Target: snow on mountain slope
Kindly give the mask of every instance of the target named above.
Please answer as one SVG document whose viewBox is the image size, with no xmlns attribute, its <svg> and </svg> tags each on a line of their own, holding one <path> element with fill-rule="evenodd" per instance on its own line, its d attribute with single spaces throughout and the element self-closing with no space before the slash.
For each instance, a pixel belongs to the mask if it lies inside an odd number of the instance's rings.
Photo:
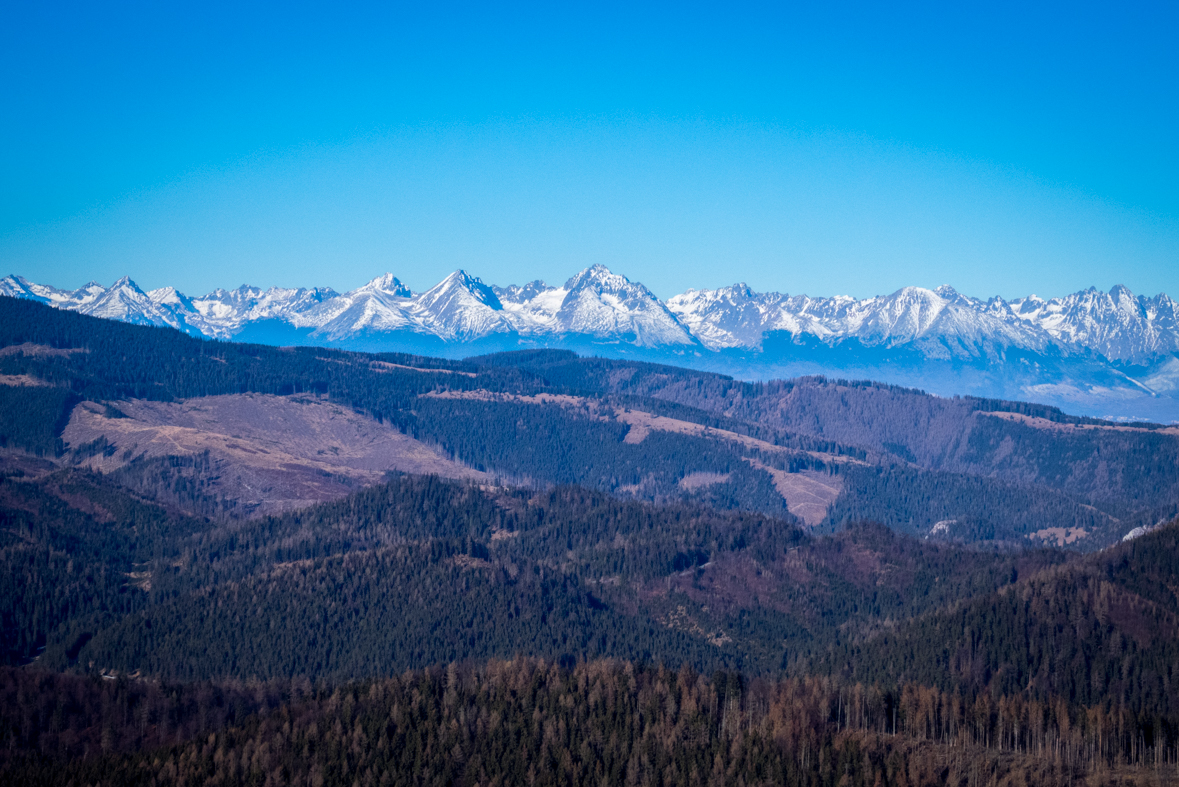
<svg viewBox="0 0 1179 787">
<path fill-rule="evenodd" d="M 958 358 L 987 356 L 1010 346 L 1041 351 L 1050 343 L 1049 337 L 1022 324 L 1000 303 L 993 301 L 986 304 L 960 295 L 948 287 L 942 287 L 940 293 L 921 288 L 908 287 L 890 295 L 860 301 L 849 310 L 849 319 L 842 333 L 859 339 L 869 346 L 881 344 L 892 347 L 911 342 L 919 346 L 927 357 Z"/>
<path fill-rule="evenodd" d="M 624 340 L 641 347 L 688 346 L 698 343 L 665 305 L 644 286 L 612 272 L 602 265 L 594 265 L 568 280 L 563 287 L 565 295 L 554 317 L 561 330 L 568 333 L 588 335 L 600 339 Z"/>
<path fill-rule="evenodd" d="M 416 295 L 390 274 L 386 274 L 357 289 L 331 299 L 291 320 L 298 327 L 314 327 L 316 335 L 333 340 L 341 340 L 362 332 L 392 332 L 404 330 L 437 336 L 448 341 L 464 341 L 482 337 L 492 333 L 512 331 L 512 325 L 504 315 L 496 293 L 479 279 L 459 270 L 425 292 Z"/>
<path fill-rule="evenodd" d="M 582 271 L 557 288 L 537 280 L 521 286 L 492 287 L 460 269 L 427 291 L 416 294 L 388 272 L 343 295 L 326 288 L 260 288 L 245 286 L 192 298 L 169 286 L 146 293 L 125 276 L 108 289 L 92 282 L 75 291 L 61 290 L 12 275 L 0 279 L 0 294 L 29 299 L 96 316 L 144 324 L 170 326 L 194 334 L 227 340 L 255 322 L 275 320 L 306 329 L 323 342 L 346 342 L 355 337 L 409 332 L 456 345 L 496 335 L 522 337 L 533 343 L 579 338 L 607 344 L 627 344 L 647 349 L 700 347 L 760 352 L 767 335 L 777 332 L 811 336 L 832 347 L 849 340 L 884 349 L 911 347 L 930 359 L 963 360 L 982 358 L 1001 363 L 1007 348 L 1054 353 L 1055 358 L 1092 350 L 1114 361 L 1135 365 L 1137 379 L 1150 390 L 1173 390 L 1174 370 L 1165 361 L 1179 352 L 1179 305 L 1164 293 L 1148 299 L 1119 286 L 1107 293 L 1091 289 L 1060 298 L 975 299 L 946 286 L 931 290 L 910 286 L 888 295 L 864 299 L 754 292 L 743 283 L 712 290 L 690 290 L 663 302 L 642 285 L 597 264 Z"/>
<path fill-rule="evenodd" d="M 175 312 L 170 308 L 156 303 L 128 277 L 124 276 L 91 302 L 79 309 L 83 313 L 98 317 L 136 323 L 155 324 L 167 324 L 177 328 Z"/>
<path fill-rule="evenodd" d="M 464 271 L 458 269 L 434 287 L 414 298 L 414 308 L 424 325 L 430 326 L 435 334 L 448 341 L 459 341 L 480 338 L 493 333 L 508 332 L 514 329 L 512 323 L 503 313 L 503 307 L 493 289 L 476 277 L 472 277 Z"/>
<path fill-rule="evenodd" d="M 727 348 L 760 349 L 767 332 L 787 331 L 793 334 L 811 334 L 826 342 L 855 338 L 867 346 L 893 347 L 914 342 L 930 357 L 975 357 L 995 346 L 1018 346 L 1042 351 L 1051 338 L 1022 323 L 1001 306 L 966 298 L 947 286 L 935 291 L 909 286 L 890 295 L 858 300 L 842 296 L 827 298 L 793 297 L 778 293 L 753 293 L 745 283 L 710 291 L 691 290 L 668 300 L 668 307 L 710 349 L 718 350 Z"/>
<path fill-rule="evenodd" d="M 162 298 L 158 301 L 142 290 L 128 277 L 124 276 L 114 283 L 111 287 L 99 292 L 88 286 L 74 293 L 68 302 L 62 303 L 62 307 L 100 318 L 118 320 L 135 324 L 170 327 L 190 333 L 201 333 L 199 329 L 188 326 L 184 318 L 183 306 L 188 302 L 169 288 L 171 292 L 157 291 Z"/>
<path fill-rule="evenodd" d="M 469 302 L 463 308 L 479 316 L 485 322 L 477 335 L 511 329 L 523 336 L 545 338 L 573 335 L 611 342 L 624 342 L 648 348 L 697 344 L 692 336 L 660 300 L 645 287 L 611 271 L 603 265 L 595 265 L 580 272 L 560 287 L 552 287 L 538 280 L 525 285 L 489 288 L 497 300 L 493 307 L 488 298 L 481 302 L 496 313 L 494 317 Z"/>
<path fill-rule="evenodd" d="M 551 287 L 542 281 L 536 280 L 523 286 L 493 287 L 506 316 L 521 335 L 556 335 L 562 330 L 556 318 L 568 292 L 565 288 Z"/>
<path fill-rule="evenodd" d="M 10 297 L 32 300 L 44 303 L 52 303 L 48 291 L 59 293 L 63 291 L 30 282 L 23 277 L 15 275 L 9 275 L 0 280 L 0 294 Z"/>
<path fill-rule="evenodd" d="M 491 287 L 505 309 L 522 306 L 530 302 L 542 293 L 555 291 L 556 288 L 549 287 L 546 283 L 540 280 L 535 280 L 524 285 L 510 285 L 506 287 Z"/>
<path fill-rule="evenodd" d="M 77 308 L 84 308 L 99 298 L 102 294 L 106 292 L 106 289 L 96 282 L 92 281 L 87 284 L 70 293 L 63 293 L 64 297 L 68 298 L 68 303 Z"/>
<path fill-rule="evenodd" d="M 35 300 L 62 308 L 75 309 L 87 305 L 106 292 L 105 288 L 95 282 L 91 282 L 74 291 L 62 290 L 49 286 L 31 282 L 19 276 L 9 275 L 0 280 L 0 295 Z"/>
<path fill-rule="evenodd" d="M 154 304 L 168 307 L 174 311 L 189 312 L 196 311 L 192 300 L 171 286 L 145 292 L 147 296 Z"/>
<path fill-rule="evenodd" d="M 246 324 L 254 321 L 272 319 L 285 319 L 289 321 L 326 301 L 337 297 L 337 293 L 329 288 L 288 288 L 272 287 L 264 291 L 256 287 L 244 285 L 234 290 L 218 289 L 202 297 L 189 300 L 188 323 L 199 326 L 204 334 L 221 338 L 230 338 Z M 184 295 L 176 293 L 177 300 L 186 300 Z"/>
<path fill-rule="evenodd" d="M 389 272 L 374 279 L 361 287 L 341 295 L 334 295 L 307 309 L 291 315 L 287 318 L 295 327 L 314 327 L 318 334 L 330 340 L 338 340 L 362 331 L 423 330 L 423 326 L 412 313 L 410 302 L 413 293 Z"/>
<path fill-rule="evenodd" d="M 715 290 L 689 290 L 668 300 L 667 307 L 707 349 L 742 348 L 760 350 L 765 333 L 769 331 L 783 330 L 798 333 L 806 332 L 822 337 L 831 334 L 818 321 L 808 316 L 800 321 L 797 314 L 783 307 L 787 297 L 776 293 L 757 294 L 753 292 L 744 282 Z"/>
<path fill-rule="evenodd" d="M 1092 288 L 1060 298 L 1044 300 L 1033 295 L 1010 302 L 1015 314 L 1024 321 L 1037 326 L 1062 342 L 1084 346 L 1095 350 L 1110 359 L 1142 364 L 1157 356 L 1179 351 L 1179 305 L 1164 293 L 1151 298 L 1143 296 L 1135 297 L 1128 288 L 1118 285 L 1107 294 Z"/>
</svg>

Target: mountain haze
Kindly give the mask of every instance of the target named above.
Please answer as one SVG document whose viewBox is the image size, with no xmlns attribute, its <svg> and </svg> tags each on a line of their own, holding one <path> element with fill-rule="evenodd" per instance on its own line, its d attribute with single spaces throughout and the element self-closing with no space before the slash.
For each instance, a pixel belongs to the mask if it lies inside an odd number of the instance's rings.
<svg viewBox="0 0 1179 787">
<path fill-rule="evenodd" d="M 68 292 L 11 275 L 0 281 L 0 293 L 108 319 L 176 328 L 195 336 L 282 345 L 308 344 L 358 350 L 413 352 L 454 358 L 489 352 L 536 347 L 566 348 L 593 354 L 668 362 L 756 380 L 815 374 L 874 379 L 922 388 L 944 396 L 959 394 L 1038 401 L 1086 416 L 1179 421 L 1179 307 L 1168 295 L 1136 296 L 1121 285 L 1104 294 L 1092 288 L 1060 298 L 976 299 L 945 285 L 934 290 L 912 287 L 869 299 L 757 293 L 741 283 L 716 290 L 690 290 L 663 302 L 642 285 L 596 264 L 555 287 L 538 280 L 522 286 L 493 287 L 460 269 L 427 291 L 416 294 L 389 273 L 343 295 L 326 288 L 216 290 L 202 297 L 190 297 L 170 287 L 144 292 L 125 276 L 109 288 L 93 283 Z"/>
</svg>

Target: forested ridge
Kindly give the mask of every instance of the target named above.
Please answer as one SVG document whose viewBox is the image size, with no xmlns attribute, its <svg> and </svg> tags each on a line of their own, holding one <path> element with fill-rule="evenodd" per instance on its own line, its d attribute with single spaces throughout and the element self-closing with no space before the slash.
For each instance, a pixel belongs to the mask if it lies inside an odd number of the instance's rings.
<svg viewBox="0 0 1179 787">
<path fill-rule="evenodd" d="M 1100 705 L 1167 720 L 1172 725 L 1179 700 L 1179 609 L 1176 574 L 1179 563 L 1179 524 L 1172 524 L 1133 541 L 1073 563 L 1036 574 L 999 591 L 968 601 L 951 610 L 938 610 L 878 636 L 833 648 L 823 668 L 860 680 L 912 680 L 968 694 L 994 691 L 1040 698 L 1056 697 L 1089 706 Z"/>
<path fill-rule="evenodd" d="M 1179 481 L 1173 469 L 1179 464 L 1179 439 L 1162 425 L 1144 423 L 1127 430 L 1096 419 L 1067 415 L 1056 408 L 1038 404 L 969 397 L 938 398 L 913 389 L 867 381 L 829 380 L 819 377 L 751 383 L 657 365 L 577 358 L 570 353 L 551 352 L 513 353 L 472 360 L 517 367 L 572 387 L 673 402 L 737 421 L 887 453 L 919 467 L 1034 485 L 1040 490 L 1052 489 L 1088 499 L 1095 505 L 1114 504 L 1123 511 L 1144 507 L 1158 508 L 1158 516 L 1174 515 L 1179 496 Z M 1029 417 L 1043 423 L 1031 425 L 1024 421 L 993 417 L 995 413 Z"/>
<path fill-rule="evenodd" d="M 0 479 L 9 540 L 1 553 L 11 587 L 5 595 L 9 664 L 33 658 L 54 668 L 137 670 L 179 678 L 321 676 L 349 678 L 470 656 L 489 657 L 528 651 L 554 658 L 593 654 L 767 672 L 802 663 L 808 655 L 852 633 L 996 588 L 1064 558 L 1057 552 L 978 552 L 908 540 L 878 526 L 856 526 L 832 538 L 815 537 L 777 518 L 690 504 L 655 505 L 622 500 L 576 486 L 543 490 L 490 489 L 427 477 L 398 477 L 335 502 L 249 522 L 195 520 L 134 499 L 100 475 L 70 469 L 36 480 Z M 281 647 L 258 650 L 258 640 L 286 643 Z"/>
<path fill-rule="evenodd" d="M 0 464 L 0 776 L 5 783 L 612 784 L 1162 784 L 1176 777 L 1179 524 L 1097 552 L 1135 525 L 1157 526 L 1179 506 L 1176 436 L 1160 428 L 1124 428 L 1025 403 L 933 398 L 912 389 L 818 378 L 757 384 L 658 365 L 578 357 L 565 351 L 510 353 L 461 361 L 214 342 L 0 298 Z M 133 422 L 138 404 L 240 394 L 346 413 L 479 473 L 476 481 L 394 473 L 341 482 L 325 501 L 255 517 L 218 485 L 225 466 L 211 450 L 141 457 L 102 426 Z M 80 401 L 98 433 L 66 446 L 61 435 Z M 827 517 L 803 519 L 789 495 L 818 496 Z M 119 460 L 104 474 L 86 464 L 93 457 Z"/>
<path fill-rule="evenodd" d="M 833 537 L 817 537 L 762 515 L 687 506 L 651 506 L 572 487 L 544 491 L 492 490 L 429 478 L 399 477 L 341 500 L 274 518 L 209 526 L 130 499 L 99 476 L 69 471 L 37 483 L 5 479 L 0 486 L 23 509 L 4 509 L 9 523 L 39 512 L 3 550 L 11 585 L 4 597 L 10 664 L 37 655 L 45 667 L 159 675 L 172 679 L 310 677 L 350 679 L 454 660 L 531 653 L 557 659 L 608 656 L 758 673 L 829 671 L 866 682 L 887 683 L 891 676 L 973 695 L 984 690 L 1093 704 L 1113 702 L 1141 713 L 1170 714 L 1177 602 L 1161 603 L 1152 588 L 1172 586 L 1179 553 L 1170 527 L 1106 553 L 1059 566 L 1060 553 L 981 552 L 917 542 L 875 526 L 858 526 Z M 129 525 L 89 541 L 77 535 L 114 519 Z M 884 623 L 910 619 L 897 629 Z"/>
<path fill-rule="evenodd" d="M 115 446 L 72 446 L 64 456 L 60 432 L 78 401 L 116 402 L 127 397 L 160 400 L 243 393 L 320 396 L 377 419 L 469 465 L 513 482 L 576 484 L 656 502 L 691 500 L 717 508 L 756 511 L 788 520 L 793 517 L 770 471 L 811 471 L 840 476 L 834 483 L 843 493 L 822 526 L 829 531 L 868 517 L 917 535 L 956 541 L 1019 542 L 1050 527 L 1067 528 L 1071 548 L 1093 549 L 1117 540 L 1123 532 L 1179 514 L 1179 437 L 1156 429 L 1114 429 L 1037 405 L 965 398 L 948 400 L 893 386 L 817 379 L 754 384 L 668 366 L 591 358 L 555 351 L 510 353 L 458 362 L 394 354 L 369 355 L 316 348 L 280 348 L 198 340 L 173 331 L 102 320 L 0 297 L 0 374 L 40 381 L 44 385 L 0 386 L 0 443 L 72 461 Z M 185 467 L 154 462 L 150 469 L 129 468 L 124 476 L 141 495 L 160 489 L 160 499 L 198 515 L 233 515 L 233 501 L 202 493 L 216 470 L 192 461 Z M 626 441 L 630 428 L 609 415 L 614 407 L 635 409 L 764 441 L 781 448 L 766 454 L 722 438 L 654 431 L 641 441 Z M 441 392 L 487 392 L 512 396 L 571 393 L 602 404 L 592 416 L 575 408 L 531 402 L 427 396 Z M 1054 431 L 984 414 L 996 412 L 1029 416 L 1073 430 Z M 686 489 L 680 482 L 694 474 L 708 474 L 714 482 Z M 847 472 L 865 462 L 876 470 Z"/>
</svg>

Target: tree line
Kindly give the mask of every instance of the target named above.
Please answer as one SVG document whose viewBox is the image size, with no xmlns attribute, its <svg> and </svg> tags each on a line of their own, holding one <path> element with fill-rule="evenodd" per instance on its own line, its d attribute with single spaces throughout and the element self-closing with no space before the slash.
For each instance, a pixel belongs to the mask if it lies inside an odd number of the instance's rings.
<svg viewBox="0 0 1179 787">
<path fill-rule="evenodd" d="M 584 661 L 567 666 L 544 660 L 520 658 L 509 661 L 457 663 L 339 686 L 276 683 L 229 687 L 148 688 L 39 680 L 37 701 L 49 716 L 19 716 L 5 707 L 3 743 L 42 741 L 39 754 L 0 760 L 8 778 L 23 784 L 295 784 L 322 785 L 517 784 L 794 785 L 1049 784 L 1155 784 L 1179 777 L 1174 733 L 1126 713 L 983 694 L 973 699 L 914 684 L 892 689 L 820 678 L 750 679 L 722 670 L 708 677 L 693 671 L 612 660 Z M 89 713 L 100 733 L 88 756 L 60 759 L 72 732 Z M 193 723 L 182 732 L 154 733 L 185 702 L 207 709 L 203 724 Z M 8 675 L 0 690 L 27 690 L 38 678 Z M 79 709 L 56 695 L 81 697 Z"/>
</svg>

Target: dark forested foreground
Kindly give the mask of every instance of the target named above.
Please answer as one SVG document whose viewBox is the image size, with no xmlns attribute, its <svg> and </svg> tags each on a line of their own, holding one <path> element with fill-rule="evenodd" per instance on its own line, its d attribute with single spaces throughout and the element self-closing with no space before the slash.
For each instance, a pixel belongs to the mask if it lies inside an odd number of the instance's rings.
<svg viewBox="0 0 1179 787">
<path fill-rule="evenodd" d="M 910 684 L 891 690 L 818 678 L 750 680 L 737 673 L 718 672 L 709 679 L 692 671 L 637 666 L 629 662 L 596 661 L 565 668 L 544 660 L 519 659 L 420 671 L 332 688 L 293 683 L 172 687 L 4 672 L 0 773 L 7 783 L 58 785 L 254 784 L 275 785 L 495 784 L 564 785 L 931 785 L 1169 784 L 1179 780 L 1175 728 L 1117 709 L 982 695 L 972 699 Z"/>
<path fill-rule="evenodd" d="M 3 751 L 11 783 L 298 783 L 381 783 L 536 783 L 637 783 L 958 784 L 1164 783 L 1175 775 L 1178 587 L 1179 526 L 1165 527 L 1111 550 L 1062 562 L 1060 552 L 1002 553 L 919 542 L 873 525 L 817 537 L 762 515 L 620 501 L 586 489 L 508 490 L 423 478 L 399 477 L 340 501 L 261 520 L 211 525 L 132 499 L 101 476 L 68 470 L 34 481 L 5 479 L 5 634 L 12 664 L 46 643 L 35 664 L 5 671 Z M 91 676 L 45 675 L 44 665 Z M 428 670 L 387 681 L 408 667 Z M 673 664 L 671 673 L 638 665 Z"/>
</svg>

